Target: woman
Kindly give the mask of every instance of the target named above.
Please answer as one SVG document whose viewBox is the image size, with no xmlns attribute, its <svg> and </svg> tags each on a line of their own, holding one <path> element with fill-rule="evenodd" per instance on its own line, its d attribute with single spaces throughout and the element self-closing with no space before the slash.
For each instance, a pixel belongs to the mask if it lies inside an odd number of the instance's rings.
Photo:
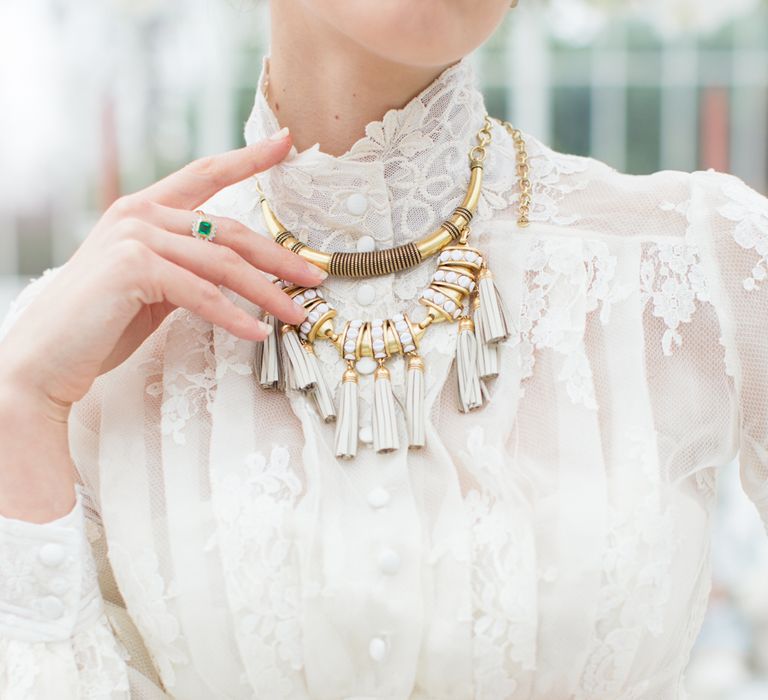
<svg viewBox="0 0 768 700">
<path fill-rule="evenodd" d="M 768 523 L 768 358 L 763 332 L 768 306 L 768 201 L 727 173 L 666 171 L 635 178 L 592 159 L 556 153 L 534 138 L 489 122 L 466 55 L 489 36 L 509 6 L 500 0 L 405 3 L 273 0 L 271 54 L 265 59 L 243 149 L 199 161 L 112 206 L 70 261 L 34 282 L 19 298 L 0 346 L 0 427 L 4 458 L 0 474 L 0 695 L 4 698 L 159 698 L 668 699 L 685 697 L 683 673 L 705 610 L 710 582 L 708 521 L 714 504 L 716 468 L 739 455 L 744 487 Z M 368 277 L 327 276 L 306 260 L 327 261 L 327 251 L 372 253 L 417 241 L 439 229 L 450 246 L 402 271 L 364 270 Z M 477 210 L 468 198 L 470 167 L 482 176 Z M 276 235 L 299 255 L 264 237 L 270 224 Z M 373 255 L 344 258 L 365 266 Z M 376 337 L 387 340 L 377 363 Z M 338 348 L 313 334 L 337 337 Z"/>
</svg>

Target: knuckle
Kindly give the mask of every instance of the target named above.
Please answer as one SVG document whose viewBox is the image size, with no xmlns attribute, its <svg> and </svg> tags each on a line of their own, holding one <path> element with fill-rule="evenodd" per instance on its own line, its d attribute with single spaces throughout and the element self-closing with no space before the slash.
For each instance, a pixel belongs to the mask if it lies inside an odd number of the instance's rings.
<svg viewBox="0 0 768 700">
<path fill-rule="evenodd" d="M 146 271 L 151 265 L 152 252 L 145 244 L 137 240 L 130 238 L 126 238 L 115 245 L 116 259 L 119 265 L 131 267 Z"/>
<path fill-rule="evenodd" d="M 241 260 L 240 256 L 235 251 L 228 247 L 221 246 L 218 248 L 219 252 L 219 261 L 223 271 L 227 276 L 230 275 L 240 268 Z"/>
<path fill-rule="evenodd" d="M 121 218 L 131 217 L 137 215 L 141 210 L 144 199 L 134 194 L 129 195 L 125 195 L 119 198 L 111 205 L 110 210 L 113 214 Z"/>
<path fill-rule="evenodd" d="M 209 306 L 218 302 L 222 293 L 217 286 L 208 280 L 202 280 L 198 292 L 198 308 Z"/>
<path fill-rule="evenodd" d="M 215 156 L 204 156 L 191 162 L 187 167 L 193 174 L 216 182 L 220 177 L 221 173 L 218 161 Z"/>
<path fill-rule="evenodd" d="M 132 206 L 133 207 L 132 212 L 133 216 L 143 217 L 147 215 L 151 212 L 153 205 L 152 201 L 143 196 L 134 196 Z"/>
<path fill-rule="evenodd" d="M 114 232 L 117 238 L 125 240 L 133 238 L 140 234 L 145 225 L 142 221 L 132 216 L 122 218 L 114 225 Z"/>
<path fill-rule="evenodd" d="M 110 214 L 120 217 L 127 216 L 132 209 L 132 204 L 130 196 L 124 196 L 115 200 L 111 205 L 108 210 Z"/>
</svg>

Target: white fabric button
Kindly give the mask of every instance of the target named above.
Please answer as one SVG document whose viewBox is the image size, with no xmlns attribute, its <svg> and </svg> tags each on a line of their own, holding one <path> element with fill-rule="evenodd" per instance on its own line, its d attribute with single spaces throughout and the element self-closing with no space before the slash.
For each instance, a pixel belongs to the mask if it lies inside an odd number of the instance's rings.
<svg viewBox="0 0 768 700">
<path fill-rule="evenodd" d="M 62 577 L 54 577 L 49 583 L 49 588 L 51 592 L 57 595 L 62 595 L 69 590 L 70 585 L 68 580 Z"/>
<path fill-rule="evenodd" d="M 369 492 L 367 499 L 370 506 L 374 508 L 380 508 L 386 506 L 390 500 L 390 493 L 382 487 L 376 487 Z"/>
<path fill-rule="evenodd" d="M 375 288 L 371 284 L 363 283 L 358 287 L 357 294 L 357 299 L 358 303 L 364 306 L 368 306 L 375 300 L 376 294 Z"/>
<path fill-rule="evenodd" d="M 373 637 L 369 643 L 369 654 L 372 660 L 379 662 L 385 658 L 387 650 L 387 645 L 385 640 L 379 637 Z"/>
<path fill-rule="evenodd" d="M 48 618 L 52 620 L 59 619 L 63 614 L 64 610 L 64 606 L 62 602 L 59 598 L 52 596 L 47 596 L 39 601 L 42 613 Z"/>
<path fill-rule="evenodd" d="M 347 210 L 353 215 L 358 216 L 364 214 L 368 207 L 368 201 L 365 195 L 358 193 L 353 193 L 347 198 L 346 203 Z"/>
<path fill-rule="evenodd" d="M 57 567 L 63 562 L 65 555 L 64 549 L 61 545 L 54 543 L 47 543 L 41 547 L 38 553 L 38 557 L 41 563 L 49 567 Z"/>
<path fill-rule="evenodd" d="M 395 550 L 388 548 L 381 551 L 379 557 L 379 567 L 382 573 L 389 575 L 393 575 L 399 571 L 401 562 L 400 557 Z"/>
<path fill-rule="evenodd" d="M 357 252 L 373 252 L 375 249 L 375 242 L 373 238 L 368 235 L 364 235 L 359 238 L 356 244 Z"/>
<path fill-rule="evenodd" d="M 369 357 L 364 357 L 357 361 L 356 366 L 357 371 L 361 374 L 366 375 L 373 373 L 377 366 L 377 362 L 373 358 Z"/>
<path fill-rule="evenodd" d="M 373 439 L 373 434 L 371 425 L 362 425 L 359 431 L 359 440 L 364 443 L 368 444 L 372 443 Z"/>
</svg>

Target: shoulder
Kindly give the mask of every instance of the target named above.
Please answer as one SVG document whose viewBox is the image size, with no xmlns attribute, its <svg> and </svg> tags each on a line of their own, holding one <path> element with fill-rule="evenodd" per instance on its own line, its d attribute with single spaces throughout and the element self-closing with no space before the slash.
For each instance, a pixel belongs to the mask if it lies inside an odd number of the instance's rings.
<svg viewBox="0 0 768 700">
<path fill-rule="evenodd" d="M 690 197 L 692 172 L 666 170 L 640 175 L 623 172 L 599 158 L 559 151 L 531 133 L 521 131 L 529 165 L 532 200 L 531 221 L 568 227 L 583 228 L 599 233 L 635 236 L 645 234 L 670 234 L 675 229 L 683 234 L 686 207 Z M 517 202 L 519 187 L 518 161 L 519 151 L 510 135 L 502 133 L 499 147 L 490 165 L 499 171 L 491 180 L 498 180 L 506 190 L 511 208 Z"/>
<path fill-rule="evenodd" d="M 736 175 L 710 170 L 692 173 L 692 200 L 695 204 L 692 223 L 697 232 L 697 239 L 704 246 L 710 248 L 723 275 L 737 276 L 746 292 L 763 287 L 768 275 L 768 198 Z"/>
<path fill-rule="evenodd" d="M 742 221 L 746 218 L 751 219 L 756 223 L 762 222 L 767 224 L 768 216 L 768 198 L 754 187 L 736 175 L 711 169 L 704 171 L 694 171 L 691 175 L 692 196 L 697 197 L 703 207 L 731 221 Z"/>
<path fill-rule="evenodd" d="M 673 236 L 686 236 L 695 218 L 702 213 L 736 222 L 749 218 L 768 218 L 768 199 L 735 175 L 710 170 L 688 171 L 668 169 L 645 174 L 633 174 L 622 171 L 596 157 L 573 154 L 556 150 L 531 133 L 521 131 L 528 158 L 532 195 L 531 221 L 587 230 L 592 232 L 636 237 Z M 510 134 L 500 133 L 501 143 L 490 166 L 497 168 L 489 186 L 506 198 L 511 216 L 518 200 L 519 182 L 517 167 L 519 152 Z"/>
</svg>

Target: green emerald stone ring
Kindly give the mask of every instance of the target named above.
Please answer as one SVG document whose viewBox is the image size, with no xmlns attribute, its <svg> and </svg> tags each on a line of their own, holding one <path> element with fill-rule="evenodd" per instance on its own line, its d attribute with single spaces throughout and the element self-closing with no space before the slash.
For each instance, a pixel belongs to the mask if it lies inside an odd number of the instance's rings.
<svg viewBox="0 0 768 700">
<path fill-rule="evenodd" d="M 192 233 L 197 238 L 213 241 L 216 234 L 216 228 L 213 223 L 206 219 L 204 213 L 197 210 L 198 218 L 192 225 Z"/>
</svg>

